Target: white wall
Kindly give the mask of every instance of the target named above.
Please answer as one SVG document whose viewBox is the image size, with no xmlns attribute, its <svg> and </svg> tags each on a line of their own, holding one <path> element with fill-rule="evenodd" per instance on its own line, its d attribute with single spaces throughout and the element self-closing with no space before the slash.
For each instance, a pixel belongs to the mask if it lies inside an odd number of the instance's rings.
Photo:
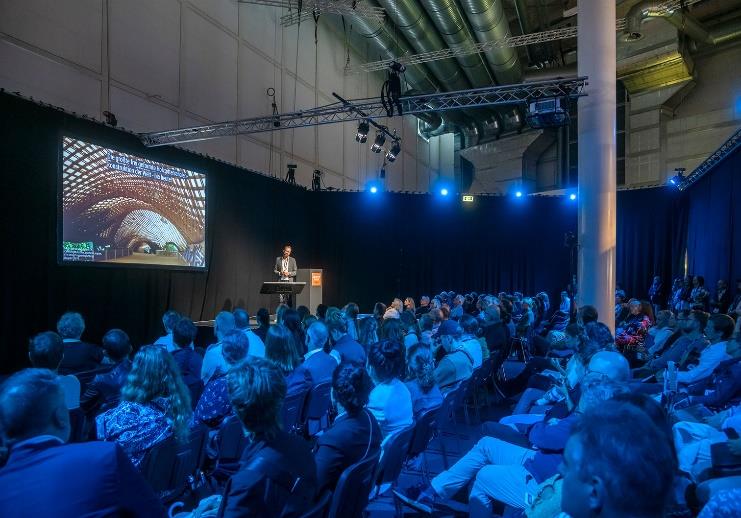
<svg viewBox="0 0 741 518">
<path fill-rule="evenodd" d="M 344 75 L 346 54 L 344 34 L 338 33 L 335 25 L 319 19 L 318 44 L 314 43 L 314 20 L 283 29 L 278 20 L 283 13 L 276 8 L 237 3 L 233 0 L 0 0 L 0 87 L 101 120 L 103 111 L 113 111 L 122 127 L 140 133 L 271 114 L 271 101 L 265 90 L 274 87 L 279 111 L 286 112 L 335 102 L 332 91 L 351 99 L 379 95 L 383 75 Z M 314 169 L 324 170 L 325 186 L 362 190 L 367 179 L 376 177 L 383 158 L 354 141 L 355 122 L 219 139 L 183 145 L 228 162 L 283 178 L 288 162 L 298 163 L 297 182 L 308 186 Z M 429 144 L 416 136 L 416 118 L 406 117 L 385 122 L 402 136 L 402 156 L 387 168 L 388 189 L 428 190 L 430 170 L 438 174 Z M 377 59 L 366 49 L 352 49 L 351 64 Z"/>
</svg>

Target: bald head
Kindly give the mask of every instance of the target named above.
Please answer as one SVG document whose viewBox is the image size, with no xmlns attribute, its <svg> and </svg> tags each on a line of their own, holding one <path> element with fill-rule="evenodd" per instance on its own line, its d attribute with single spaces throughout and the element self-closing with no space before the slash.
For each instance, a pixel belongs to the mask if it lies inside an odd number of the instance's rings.
<svg viewBox="0 0 741 518">
<path fill-rule="evenodd" d="M 627 381 L 631 378 L 629 363 L 623 355 L 617 352 L 611 351 L 600 351 L 593 355 L 589 363 L 588 372 L 601 374 L 606 377 L 614 381 L 621 382 Z"/>
</svg>

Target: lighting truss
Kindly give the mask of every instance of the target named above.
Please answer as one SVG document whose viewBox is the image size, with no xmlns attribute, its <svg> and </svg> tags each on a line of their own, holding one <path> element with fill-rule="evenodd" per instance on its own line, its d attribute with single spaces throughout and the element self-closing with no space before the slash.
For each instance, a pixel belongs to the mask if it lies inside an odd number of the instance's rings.
<svg viewBox="0 0 741 518">
<path fill-rule="evenodd" d="M 717 165 L 741 147 L 741 128 L 740 128 L 729 137 L 720 147 L 698 166 L 687 176 L 684 179 L 678 186 L 679 190 L 683 191 L 700 179 Z"/>
<path fill-rule="evenodd" d="M 281 26 L 286 27 L 291 26 L 309 19 L 316 14 L 332 14 L 345 16 L 356 15 L 364 18 L 377 20 L 382 23 L 385 16 L 385 10 L 378 6 L 369 6 L 361 1 L 343 0 L 305 0 L 301 2 L 294 0 L 237 0 L 242 3 L 269 6 L 289 10 L 288 14 L 281 16 L 280 21 Z"/>
<path fill-rule="evenodd" d="M 454 58 L 486 52 L 498 48 L 512 48 L 577 37 L 578 26 L 569 26 L 551 30 L 509 37 L 502 40 L 481 42 L 473 45 L 448 48 L 417 54 L 401 56 L 394 58 L 365 63 L 355 67 L 348 67 L 345 71 L 349 74 L 386 70 L 394 61 L 409 66 L 444 59 Z M 669 0 L 656 7 L 655 12 L 665 11 L 669 12 L 681 8 L 680 0 Z M 616 31 L 620 32 L 625 28 L 626 22 L 625 18 L 616 20 Z M 703 0 L 685 0 L 684 7 L 689 6 Z"/>
<path fill-rule="evenodd" d="M 167 131 L 144 133 L 139 135 L 143 143 L 149 147 L 205 140 L 219 137 L 257 133 L 277 130 L 344 122 L 354 120 L 387 118 L 387 112 L 378 98 L 367 98 L 350 101 L 344 101 L 306 110 L 276 115 L 271 115 Z M 401 99 L 404 115 L 409 115 L 485 106 L 519 104 L 542 98 L 564 97 L 575 98 L 582 96 L 588 78 L 583 77 L 574 79 L 554 80 L 511 85 L 482 87 L 468 90 L 403 97 Z"/>
</svg>

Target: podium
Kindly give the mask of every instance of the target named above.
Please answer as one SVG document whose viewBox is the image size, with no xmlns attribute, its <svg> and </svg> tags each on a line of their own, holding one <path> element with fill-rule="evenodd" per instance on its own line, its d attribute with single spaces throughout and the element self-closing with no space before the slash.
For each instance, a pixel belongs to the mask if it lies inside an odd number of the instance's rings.
<svg viewBox="0 0 741 518">
<path fill-rule="evenodd" d="M 297 295 L 302 292 L 307 282 L 295 282 L 273 281 L 267 281 L 262 284 L 260 292 L 262 294 L 266 294 L 270 295 L 277 294 L 286 294 Z"/>
<path fill-rule="evenodd" d="M 322 303 L 323 273 L 323 269 L 311 268 L 307 269 L 298 269 L 297 272 L 296 280 L 304 283 L 308 286 L 304 291 L 296 296 L 294 300 L 296 307 L 302 305 L 308 307 L 313 315 L 318 305 Z"/>
</svg>

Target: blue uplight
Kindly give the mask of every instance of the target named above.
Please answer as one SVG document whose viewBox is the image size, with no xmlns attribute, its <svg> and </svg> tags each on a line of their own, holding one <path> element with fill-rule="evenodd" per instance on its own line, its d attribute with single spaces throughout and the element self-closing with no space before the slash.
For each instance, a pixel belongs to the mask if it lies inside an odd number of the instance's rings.
<svg viewBox="0 0 741 518">
<path fill-rule="evenodd" d="M 449 193 L 448 189 L 447 188 L 443 188 L 440 190 L 440 194 L 443 196 L 447 196 Z"/>
<path fill-rule="evenodd" d="M 576 194 L 572 193 L 571 195 L 570 193 L 569 199 L 572 201 L 576 200 L 577 196 Z"/>
<path fill-rule="evenodd" d="M 515 194 L 515 196 L 519 198 L 522 197 L 523 193 L 520 191 L 516 191 Z"/>
<path fill-rule="evenodd" d="M 378 188 L 375 186 L 373 186 L 370 188 L 370 192 L 373 194 L 377 193 L 378 192 Z"/>
</svg>

